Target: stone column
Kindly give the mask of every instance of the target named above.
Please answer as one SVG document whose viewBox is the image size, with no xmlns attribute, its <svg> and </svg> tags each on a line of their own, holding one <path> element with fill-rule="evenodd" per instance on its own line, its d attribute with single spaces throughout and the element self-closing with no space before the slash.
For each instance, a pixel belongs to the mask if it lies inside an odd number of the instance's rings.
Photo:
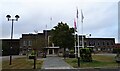
<svg viewBox="0 0 120 71">
<path fill-rule="evenodd" d="M 53 55 L 54 53 L 54 48 L 53 50 Z"/>
<path fill-rule="evenodd" d="M 47 54 L 49 54 L 49 48 L 47 51 Z"/>
</svg>

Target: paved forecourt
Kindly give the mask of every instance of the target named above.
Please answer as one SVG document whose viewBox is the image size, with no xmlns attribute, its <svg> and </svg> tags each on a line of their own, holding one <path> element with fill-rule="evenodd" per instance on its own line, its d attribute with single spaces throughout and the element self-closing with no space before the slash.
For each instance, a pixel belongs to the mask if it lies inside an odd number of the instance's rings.
<svg viewBox="0 0 120 71">
<path fill-rule="evenodd" d="M 61 58 L 57 56 L 48 56 L 45 60 L 43 64 L 42 69 L 72 69 L 74 67 L 72 67 L 68 64 Z"/>
</svg>

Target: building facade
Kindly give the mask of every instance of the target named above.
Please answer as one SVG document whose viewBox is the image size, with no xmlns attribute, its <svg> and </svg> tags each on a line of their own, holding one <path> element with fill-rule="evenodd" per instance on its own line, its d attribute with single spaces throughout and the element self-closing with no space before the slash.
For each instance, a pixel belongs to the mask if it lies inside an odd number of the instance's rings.
<svg viewBox="0 0 120 71">
<path fill-rule="evenodd" d="M 37 50 L 38 54 L 39 55 L 44 53 L 45 54 L 49 54 L 47 55 L 51 54 L 55 55 L 63 52 L 63 49 L 59 48 L 59 46 L 54 46 L 54 43 L 52 43 L 51 38 L 50 30 L 43 30 L 43 33 L 29 34 L 22 34 L 22 37 L 20 39 L 16 39 L 12 40 L 14 42 L 12 42 L 13 44 L 13 51 L 17 49 L 14 49 L 14 48 L 18 48 L 19 54 L 24 55 L 28 54 L 33 50 Z M 84 36 L 84 46 L 90 48 L 92 48 L 95 53 L 101 53 L 106 52 L 104 53 L 108 52 L 106 53 L 111 52 L 109 53 L 113 52 L 113 49 L 116 48 L 115 39 L 116 38 L 86 38 L 86 36 Z M 2 47 L 3 51 L 6 51 L 6 47 L 8 47 L 7 51 L 9 51 L 10 43 L 11 40 L 9 39 L 4 40 L 3 38 L 2 43 Z M 82 48 L 82 36 L 79 36 L 80 43 L 79 41 L 79 43 Z M 76 46 L 77 44 L 77 43 L 76 41 Z M 75 39 L 77 40 L 77 38 Z M 70 41 L 69 39 L 68 41 Z M 74 46 L 73 48 L 75 48 Z"/>
<path fill-rule="evenodd" d="M 21 49 L 21 54 L 27 54 L 28 53 L 29 55 L 29 52 L 32 52 L 30 51 L 34 49 L 37 50 L 38 54 L 39 55 L 43 53 L 48 54 L 58 54 L 59 47 L 58 46 L 54 46 L 54 42 L 53 44 L 51 41 L 50 31 L 48 30 L 43 30 L 43 33 L 31 34 L 22 34 L 22 38 L 20 38 L 20 47 L 22 50 Z"/>
<path fill-rule="evenodd" d="M 11 39 L 2 39 L 2 55 L 5 56 L 12 54 L 13 55 L 19 55 L 20 47 L 20 42 L 19 44 L 20 40 L 21 39 L 12 39 L 12 43 L 11 44 Z M 12 49 L 11 47 L 12 45 Z M 10 48 L 11 48 L 11 49 L 10 50 Z"/>
<path fill-rule="evenodd" d="M 94 52 L 103 52 L 101 53 L 106 52 L 112 52 L 113 50 L 114 47 L 115 49 L 115 39 L 113 38 L 85 38 L 85 42 L 84 43 L 86 47 L 92 47 Z"/>
<path fill-rule="evenodd" d="M 120 43 L 116 43 L 115 46 L 116 48 L 120 48 Z"/>
<path fill-rule="evenodd" d="M 43 33 L 33 34 L 22 34 L 22 38 L 20 38 L 20 48 L 22 48 L 22 53 L 26 53 L 33 49 L 37 49 L 39 51 L 37 52 L 43 53 L 43 52 L 47 54 L 58 54 L 58 53 L 63 51 L 63 49 L 60 49 L 59 46 L 54 46 L 54 42 L 53 44 L 51 40 L 50 36 L 51 38 L 50 31 L 48 30 L 44 30 Z M 92 48 L 95 53 L 106 52 L 110 52 L 110 54 L 113 50 L 114 47 L 115 49 L 115 39 L 113 38 L 86 38 L 84 35 L 84 46 L 87 47 Z M 82 41 L 82 36 L 78 36 L 81 38 L 79 38 L 80 42 L 79 41 L 80 46 L 82 46 L 82 42 L 81 39 Z M 77 41 L 77 38 L 76 39 Z"/>
</svg>

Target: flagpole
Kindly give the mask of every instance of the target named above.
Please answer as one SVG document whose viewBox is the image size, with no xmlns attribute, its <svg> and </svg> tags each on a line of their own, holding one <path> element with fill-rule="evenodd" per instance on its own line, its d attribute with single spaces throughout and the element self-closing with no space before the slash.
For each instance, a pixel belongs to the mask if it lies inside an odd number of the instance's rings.
<svg viewBox="0 0 120 71">
<path fill-rule="evenodd" d="M 76 20 L 74 18 L 74 35 L 75 47 L 74 45 L 75 49 L 75 57 L 77 57 L 76 54 L 77 54 L 76 47 L 77 49 L 76 44 L 76 34 L 77 30 L 76 32 L 77 29 L 76 24 Z"/>
<path fill-rule="evenodd" d="M 46 49 L 47 47 L 47 25 L 46 23 L 46 28 L 45 35 L 46 45 Z"/>
<path fill-rule="evenodd" d="M 83 22 L 81 22 L 82 26 L 81 24 L 82 30 L 81 28 L 82 32 L 82 48 L 84 48 L 84 41 L 83 30 Z"/>
<path fill-rule="evenodd" d="M 75 58 L 77 53 L 76 52 L 76 33 L 75 36 Z"/>
<path fill-rule="evenodd" d="M 82 36 L 82 48 L 84 48 L 84 40 L 83 29 L 83 21 L 84 17 L 81 9 L 81 24 Z"/>
<path fill-rule="evenodd" d="M 45 35 L 45 46 L 47 49 L 47 23 L 46 25 L 45 28 L 46 26 Z M 45 57 L 47 54 L 47 50 L 45 48 Z"/>
<path fill-rule="evenodd" d="M 50 17 L 50 24 L 51 26 L 49 27 L 52 27 L 52 17 Z"/>
<path fill-rule="evenodd" d="M 76 53 L 77 55 L 76 50 L 76 34 L 74 35 L 75 43 L 75 56 L 76 58 Z M 75 30 L 74 32 L 76 32 Z"/>
<path fill-rule="evenodd" d="M 79 32 L 78 34 L 78 67 L 80 67 L 80 55 L 79 44 Z M 77 19 L 77 25 L 78 23 L 78 17 Z"/>
<path fill-rule="evenodd" d="M 78 7 L 77 9 L 77 20 L 78 32 L 77 30 L 78 34 L 77 36 L 78 38 L 78 67 L 80 67 L 80 56 L 79 43 L 79 30 L 78 17 Z"/>
<path fill-rule="evenodd" d="M 52 17 L 50 17 L 50 26 L 51 24 L 50 28 L 52 25 Z M 49 47 L 49 37 L 48 35 L 48 41 L 47 45 L 48 45 L 47 47 Z M 46 30 L 47 28 L 47 23 L 46 25 Z"/>
</svg>

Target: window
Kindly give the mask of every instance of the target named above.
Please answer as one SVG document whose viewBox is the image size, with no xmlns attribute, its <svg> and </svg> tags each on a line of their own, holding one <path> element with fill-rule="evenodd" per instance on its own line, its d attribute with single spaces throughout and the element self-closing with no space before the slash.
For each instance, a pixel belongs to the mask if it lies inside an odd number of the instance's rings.
<svg viewBox="0 0 120 71">
<path fill-rule="evenodd" d="M 113 42 L 111 42 L 111 45 L 113 45 Z"/>
<path fill-rule="evenodd" d="M 96 42 L 94 42 L 94 47 L 96 44 Z"/>
<path fill-rule="evenodd" d="M 84 42 L 84 45 L 86 45 L 86 42 Z"/>
<path fill-rule="evenodd" d="M 31 46 L 32 45 L 32 41 L 28 41 L 28 46 Z"/>
<path fill-rule="evenodd" d="M 98 48 L 98 52 L 99 51 L 102 49 Z"/>
<path fill-rule="evenodd" d="M 106 45 L 104 43 L 103 41 L 103 45 Z"/>
<path fill-rule="evenodd" d="M 93 47 L 95 44 L 95 42 L 93 40 L 91 44 Z"/>
<path fill-rule="evenodd" d="M 82 46 L 82 41 L 80 41 L 80 46 Z"/>
<path fill-rule="evenodd" d="M 99 41 L 98 44 L 99 46 Z"/>
<path fill-rule="evenodd" d="M 26 41 L 23 41 L 23 46 L 26 46 Z"/>
<path fill-rule="evenodd" d="M 107 45 L 109 45 L 109 42 L 107 42 Z"/>
<path fill-rule="evenodd" d="M 95 41 L 94 44 L 92 45 L 95 45 Z"/>
<path fill-rule="evenodd" d="M 91 42 L 89 42 L 89 46 L 91 46 Z"/>
</svg>

